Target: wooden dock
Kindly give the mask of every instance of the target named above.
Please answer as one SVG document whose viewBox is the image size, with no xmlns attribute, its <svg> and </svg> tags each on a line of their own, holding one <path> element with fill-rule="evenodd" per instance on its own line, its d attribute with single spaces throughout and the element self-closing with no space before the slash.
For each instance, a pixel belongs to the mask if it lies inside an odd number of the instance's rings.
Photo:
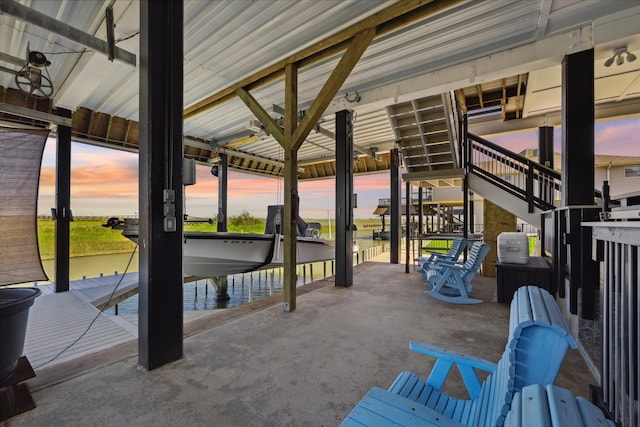
<svg viewBox="0 0 640 427">
<path fill-rule="evenodd" d="M 138 334 L 138 315 L 105 315 L 100 312 L 138 293 L 138 272 L 125 274 L 115 275 L 84 279 L 70 282 L 70 292 L 55 293 L 53 284 L 40 285 L 43 294 L 36 299 L 30 310 L 24 352 L 34 369 L 47 367 L 101 351 L 126 342 L 137 340 Z M 220 311 L 214 310 L 184 311 L 184 323 L 188 323 Z"/>
<path fill-rule="evenodd" d="M 70 292 L 54 293 L 52 285 L 38 286 L 44 294 L 37 298 L 30 310 L 24 352 L 35 369 L 67 361 L 103 350 L 125 342 L 136 340 L 138 335 L 137 326 L 118 316 L 105 316 L 100 310 L 113 305 L 137 293 L 138 281 L 138 273 L 130 273 L 124 276 L 118 275 L 79 280 L 70 282 Z M 107 302 L 111 296 L 111 302 Z"/>
<path fill-rule="evenodd" d="M 121 343 L 137 339 L 137 331 L 134 327 L 128 328 L 112 316 L 106 316 L 93 306 L 80 299 L 74 291 L 62 293 L 43 295 L 36 299 L 30 312 L 24 351 L 35 370 L 45 365 L 49 366 L 99 351 Z M 52 361 L 52 359 L 77 340 L 78 341 Z M 87 329 L 92 322 L 91 328 Z"/>
</svg>

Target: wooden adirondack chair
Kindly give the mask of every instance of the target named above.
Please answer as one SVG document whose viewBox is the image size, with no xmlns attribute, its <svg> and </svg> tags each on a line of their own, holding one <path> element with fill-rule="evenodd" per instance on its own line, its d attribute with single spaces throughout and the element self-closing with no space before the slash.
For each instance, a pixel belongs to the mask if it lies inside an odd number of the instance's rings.
<svg viewBox="0 0 640 427">
<path fill-rule="evenodd" d="M 466 238 L 458 237 L 453 239 L 452 243 L 446 254 L 434 253 L 427 257 L 418 257 L 417 260 L 421 268 L 426 272 L 426 270 L 430 269 L 432 264 L 436 264 L 442 261 L 456 262 L 461 254 L 467 246 L 468 241 Z"/>
<path fill-rule="evenodd" d="M 439 269 L 431 269 L 426 273 L 427 281 L 426 286 L 430 289 L 424 292 L 430 296 L 443 301 L 458 304 L 472 304 L 481 303 L 481 300 L 468 297 L 472 290 L 471 281 L 480 267 L 490 248 L 489 244 L 478 242 L 474 242 L 468 256 L 467 261 L 462 264 L 442 261 Z"/>
<path fill-rule="evenodd" d="M 516 291 L 510 307 L 509 334 L 503 355 L 497 363 L 421 342 L 412 342 L 409 347 L 414 351 L 437 358 L 427 379 L 410 371 L 401 372 L 387 391 L 377 387 L 371 389 L 346 418 L 341 426 L 385 425 L 502 427 L 509 412 L 515 395 L 529 385 L 538 384 L 544 387 L 554 382 L 568 348 L 578 348 L 577 343 L 570 333 L 567 325 L 553 296 L 543 289 L 533 286 L 523 286 Z M 454 366 L 458 369 L 469 395 L 467 399 L 450 396 L 442 389 Z M 482 381 L 477 371 L 484 371 L 490 374 Z"/>
</svg>

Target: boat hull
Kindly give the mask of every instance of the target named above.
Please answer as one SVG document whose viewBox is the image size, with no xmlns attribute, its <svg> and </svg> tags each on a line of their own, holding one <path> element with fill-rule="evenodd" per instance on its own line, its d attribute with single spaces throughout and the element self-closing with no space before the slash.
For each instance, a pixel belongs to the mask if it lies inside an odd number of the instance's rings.
<svg viewBox="0 0 640 427">
<path fill-rule="evenodd" d="M 268 234 L 187 232 L 184 235 L 183 258 L 183 270 L 185 275 L 201 277 L 214 277 L 231 275 L 268 268 L 277 268 L 283 266 L 284 240 L 281 235 L 279 240 Z M 321 239 L 298 237 L 296 245 L 297 263 L 307 263 L 335 259 L 335 251 L 334 242 Z M 122 235 L 137 243 L 139 233 L 132 231 L 124 230 Z"/>
</svg>

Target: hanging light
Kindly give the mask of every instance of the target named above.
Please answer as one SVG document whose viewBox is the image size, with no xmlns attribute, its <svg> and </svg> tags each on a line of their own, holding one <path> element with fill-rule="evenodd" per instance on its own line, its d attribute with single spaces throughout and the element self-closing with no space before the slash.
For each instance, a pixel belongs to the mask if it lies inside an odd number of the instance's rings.
<svg viewBox="0 0 640 427">
<path fill-rule="evenodd" d="M 636 55 L 628 51 L 626 47 L 621 47 L 615 49 L 612 57 L 608 58 L 604 63 L 605 67 L 610 67 L 614 62 L 619 66 L 624 64 L 626 58 L 626 62 L 632 62 L 636 60 Z"/>
</svg>

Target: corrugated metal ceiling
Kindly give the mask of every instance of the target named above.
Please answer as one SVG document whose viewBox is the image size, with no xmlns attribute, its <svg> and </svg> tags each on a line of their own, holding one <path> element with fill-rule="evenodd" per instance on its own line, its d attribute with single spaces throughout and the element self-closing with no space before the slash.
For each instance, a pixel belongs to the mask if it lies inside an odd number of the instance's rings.
<svg viewBox="0 0 640 427">
<path fill-rule="evenodd" d="M 527 1 L 511 0 L 461 1 L 441 13 L 420 20 L 374 39 L 340 90 L 320 125 L 324 131 L 334 132 L 332 112 L 340 106 L 355 110 L 354 142 L 361 148 L 376 148 L 380 154 L 394 147 L 394 136 L 384 108 L 400 101 L 420 98 L 458 88 L 486 84 L 487 77 L 500 79 L 532 71 L 506 63 L 505 54 L 512 50 L 515 61 L 530 62 L 525 66 L 543 68 L 547 62 L 559 63 L 558 49 L 568 52 L 585 48 L 600 41 L 584 29 L 596 29 L 596 21 L 611 20 L 620 15 L 640 15 L 637 1 L 581 1 L 557 0 Z M 184 103 L 187 107 L 290 55 L 399 2 L 379 0 L 260 0 L 220 0 L 214 1 L 186 0 L 185 4 Z M 138 119 L 138 71 L 136 67 L 108 60 L 103 54 L 89 51 L 77 43 L 6 15 L 0 15 L 0 53 L 24 59 L 28 48 L 43 52 L 52 63 L 49 70 L 55 89 L 54 104 L 74 111 L 80 107 L 133 121 Z M 120 48 L 138 54 L 139 6 L 135 0 L 19 0 L 20 3 L 104 40 L 106 36 L 104 11 L 107 6 L 114 5 L 115 37 Z M 223 145 L 243 139 L 252 134 L 245 125 L 254 116 L 237 97 L 184 121 L 184 134 L 200 141 Z M 303 110 L 308 108 L 339 60 L 336 55 L 301 69 L 299 74 L 298 105 Z M 323 132 L 312 132 L 298 153 L 298 161 L 310 163 L 333 157 L 333 141 Z M 270 106 L 284 106 L 284 81 L 279 78 L 250 92 L 275 117 L 279 116 Z M 233 148 L 277 160 L 281 159 L 280 148 L 274 139 L 258 132 L 258 138 L 246 143 L 231 144 Z M 536 51 L 539 58 L 517 58 L 517 49 L 538 43 L 556 35 L 567 36 L 566 47 Z M 610 45 L 618 39 L 632 44 L 637 42 L 638 30 L 632 33 L 619 27 L 616 35 L 596 35 Z M 504 71 L 484 70 L 478 63 L 493 55 L 502 56 Z M 0 86 L 14 88 L 13 74 L 0 72 Z M 464 85 L 460 82 L 460 66 L 467 67 Z M 579 41 L 568 40 L 576 33 Z M 411 80 L 410 89 L 401 85 Z M 357 93 L 362 99 L 356 103 Z"/>
</svg>

